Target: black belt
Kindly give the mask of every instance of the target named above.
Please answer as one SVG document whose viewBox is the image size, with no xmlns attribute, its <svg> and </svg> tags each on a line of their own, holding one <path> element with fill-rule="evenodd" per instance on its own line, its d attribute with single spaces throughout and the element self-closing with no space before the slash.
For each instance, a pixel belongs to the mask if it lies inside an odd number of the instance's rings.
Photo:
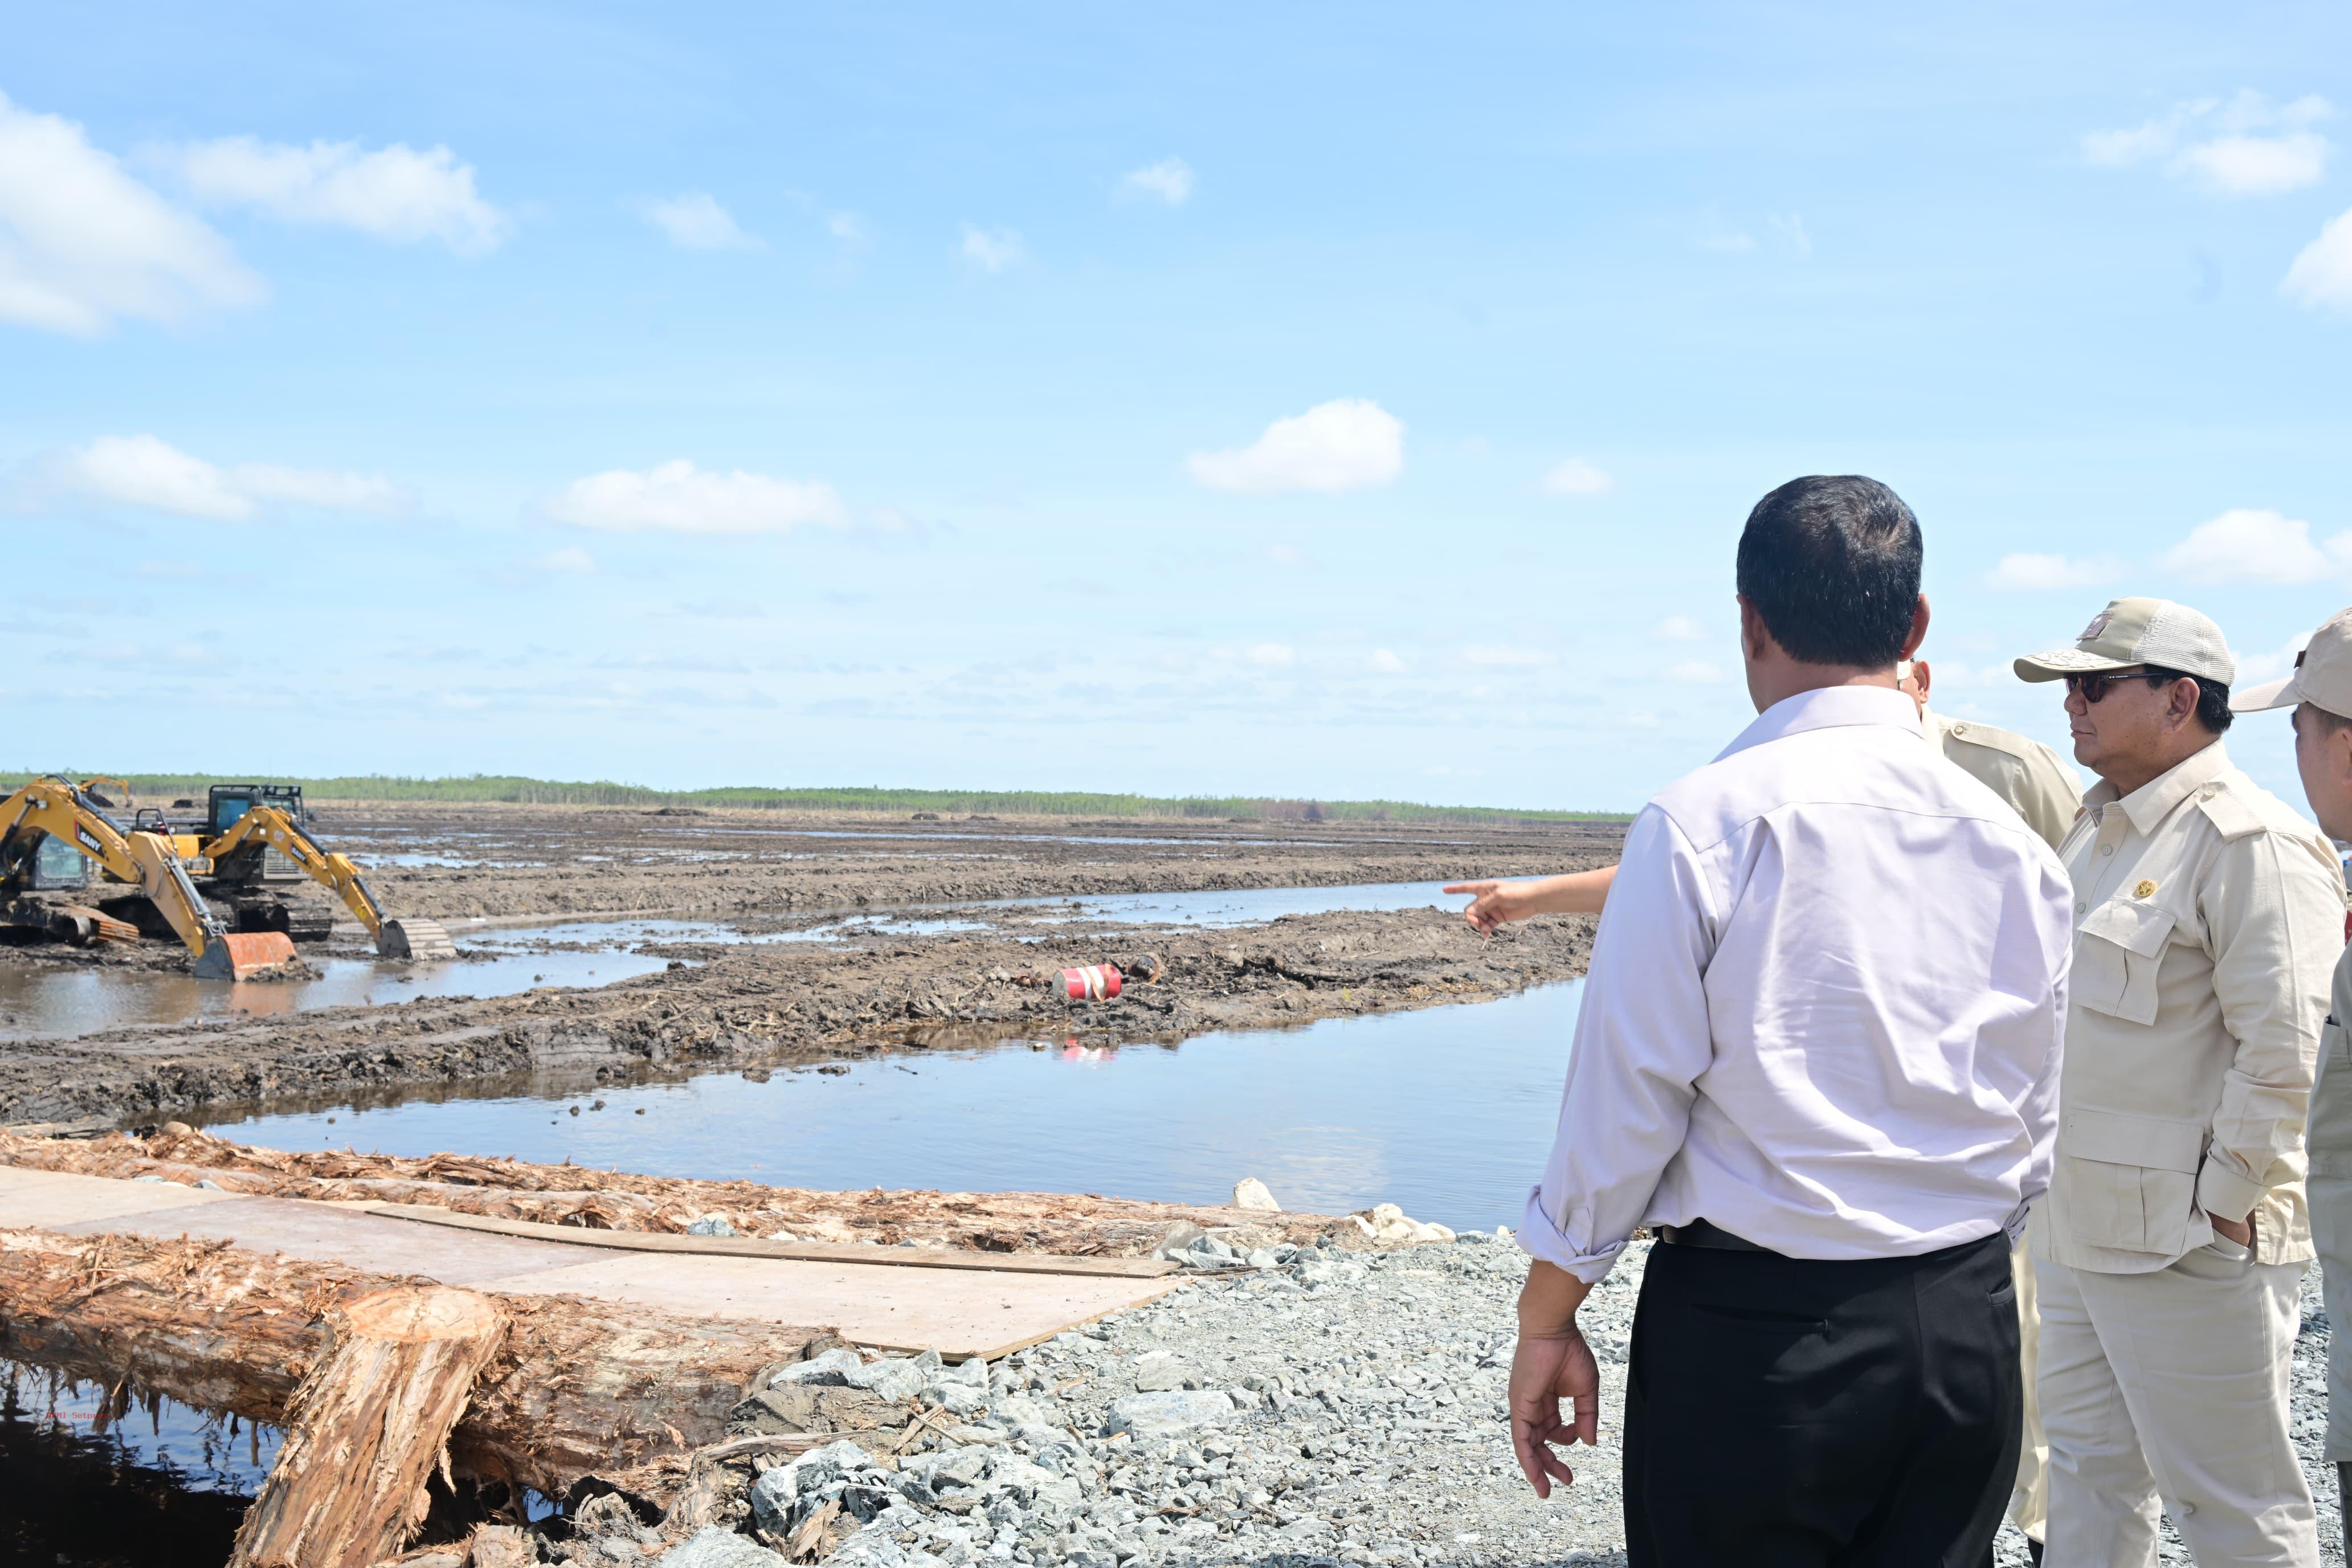
<svg viewBox="0 0 2352 1568">
<path fill-rule="evenodd" d="M 1658 1240 L 1672 1245 L 1724 1250 L 1781 1255 L 1728 1231 L 1702 1217 L 1682 1226 L 1661 1226 L 1654 1227 Z"/>
</svg>

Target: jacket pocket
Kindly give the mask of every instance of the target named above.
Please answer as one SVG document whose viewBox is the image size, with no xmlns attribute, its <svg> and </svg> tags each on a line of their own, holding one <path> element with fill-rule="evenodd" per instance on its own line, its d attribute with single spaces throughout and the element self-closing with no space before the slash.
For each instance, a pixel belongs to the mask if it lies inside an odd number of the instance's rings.
<svg viewBox="0 0 2352 1568">
<path fill-rule="evenodd" d="M 2069 1178 L 2071 1226 L 2076 1239 L 2087 1244 L 2175 1257 L 2185 1248 L 2206 1140 L 2201 1123 L 2104 1110 L 2078 1109 L 2063 1111 L 2058 1147 Z"/>
<path fill-rule="evenodd" d="M 2069 985 L 2069 1003 L 2143 1026 L 2154 1023 L 2158 1008 L 2157 975 L 2163 951 L 2176 921 L 2173 912 L 2137 900 L 2112 900 L 2093 910 L 2081 924 Z"/>
</svg>

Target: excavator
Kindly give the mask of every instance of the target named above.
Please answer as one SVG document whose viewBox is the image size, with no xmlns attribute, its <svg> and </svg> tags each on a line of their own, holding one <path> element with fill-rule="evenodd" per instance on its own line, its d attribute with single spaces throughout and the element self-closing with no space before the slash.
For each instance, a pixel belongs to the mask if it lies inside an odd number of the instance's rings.
<svg viewBox="0 0 2352 1568">
<path fill-rule="evenodd" d="M 100 910 L 28 895 L 87 887 L 89 861 L 114 880 L 135 885 L 192 953 L 198 977 L 236 979 L 294 957 L 293 940 L 324 938 L 329 921 L 299 916 L 263 885 L 278 861 L 332 892 L 369 931 L 382 957 L 425 959 L 457 957 L 454 944 L 438 921 L 389 918 L 350 859 L 320 848 L 307 833 L 299 785 L 215 785 L 201 821 L 171 821 L 159 807 L 138 808 L 128 830 L 105 815 L 114 803 L 98 785 L 126 787 L 120 779 L 37 778 L 0 804 L 0 923 L 38 926 L 79 942 L 132 932 Z M 205 895 L 226 905 L 240 930 L 230 931 Z"/>
</svg>

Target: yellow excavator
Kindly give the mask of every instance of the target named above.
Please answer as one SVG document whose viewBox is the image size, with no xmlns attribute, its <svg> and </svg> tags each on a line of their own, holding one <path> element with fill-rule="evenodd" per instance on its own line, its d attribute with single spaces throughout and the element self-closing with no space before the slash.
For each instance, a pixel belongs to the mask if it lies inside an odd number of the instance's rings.
<svg viewBox="0 0 2352 1568">
<path fill-rule="evenodd" d="M 138 808 L 128 831 L 118 827 L 101 810 L 116 804 L 97 788 L 115 785 L 129 804 L 129 787 L 117 779 L 91 779 L 78 786 L 59 776 L 37 780 L 0 805 L 0 921 L 43 926 L 79 942 L 121 933 L 100 910 L 25 895 L 87 885 L 79 856 L 94 861 L 113 879 L 134 883 L 197 957 L 199 975 L 235 978 L 293 956 L 292 940 L 325 938 L 330 921 L 294 909 L 265 886 L 282 864 L 290 875 L 307 876 L 335 895 L 371 934 L 380 956 L 448 960 L 457 953 L 444 927 L 427 919 L 391 919 L 347 857 L 324 850 L 308 835 L 299 785 L 215 785 L 202 819 L 172 821 L 159 807 Z M 230 943 L 226 969 L 188 933 L 198 928 Z M 206 898 L 226 906 L 239 930 L 227 931 Z M 123 847 L 119 854 L 106 848 L 110 836 Z M 148 863 L 169 858 L 168 874 Z"/>
<path fill-rule="evenodd" d="M 198 894 L 169 835 L 149 830 L 121 831 L 107 818 L 82 788 L 61 777 L 33 780 L 0 805 L 0 889 L 14 881 L 62 880 L 54 851 L 45 865 L 40 851 L 48 842 L 62 845 L 97 863 L 110 878 L 139 887 L 192 952 L 195 975 L 208 979 L 237 979 L 296 957 L 291 939 L 281 931 L 231 933 Z M 10 900 L 13 914 L 23 900 Z"/>
</svg>

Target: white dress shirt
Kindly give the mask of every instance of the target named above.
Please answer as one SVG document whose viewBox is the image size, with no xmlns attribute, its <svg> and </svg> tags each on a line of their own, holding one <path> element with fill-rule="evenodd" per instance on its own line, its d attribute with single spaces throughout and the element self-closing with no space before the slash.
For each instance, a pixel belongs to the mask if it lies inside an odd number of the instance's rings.
<svg viewBox="0 0 2352 1568">
<path fill-rule="evenodd" d="M 1716 761 L 1663 791 L 1633 822 L 1594 944 L 1551 1158 L 1527 1206 L 1521 1238 L 1527 1249 L 1590 1282 L 1603 1277 L 1637 1226 L 1708 1221 L 1773 1251 L 1816 1260 L 1912 1256 L 2021 1228 L 2050 1181 L 2074 898 L 2061 861 L 2007 804 L 1927 744 L 1913 700 L 1893 689 L 1845 686 L 1801 693 L 1763 712 Z"/>
</svg>

